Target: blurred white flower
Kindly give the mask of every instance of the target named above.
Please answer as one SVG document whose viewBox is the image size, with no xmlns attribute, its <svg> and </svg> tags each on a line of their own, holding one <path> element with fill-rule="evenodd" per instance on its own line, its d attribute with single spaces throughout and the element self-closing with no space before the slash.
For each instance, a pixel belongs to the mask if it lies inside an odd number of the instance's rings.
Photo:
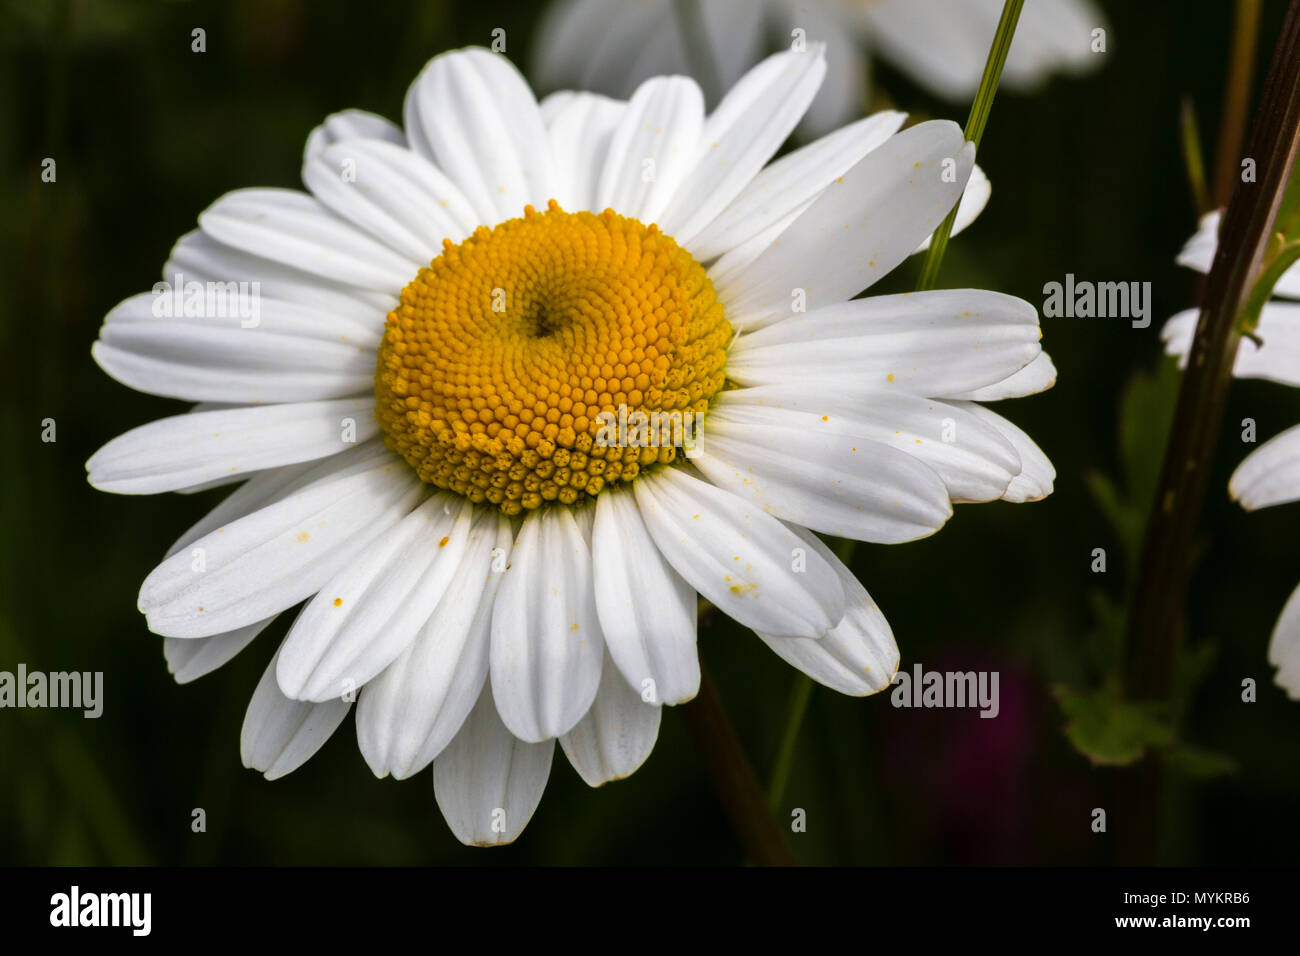
<svg viewBox="0 0 1300 956">
<path fill-rule="evenodd" d="M 1003 0 L 685 0 L 553 0 L 537 33 L 533 59 L 535 84 L 544 90 L 571 86 L 625 98 L 648 76 L 678 73 L 697 74 L 711 100 L 728 88 L 768 50 L 784 48 L 800 40 L 827 44 L 828 75 L 822 89 L 804 118 L 803 131 L 817 136 L 860 115 L 869 103 L 867 76 L 870 55 L 879 55 L 937 96 L 957 101 L 968 100 L 976 90 L 1003 6 Z M 1057 73 L 1077 74 L 1098 66 L 1105 56 L 1094 51 L 1094 30 L 1108 30 L 1107 20 L 1093 0 L 1027 0 L 1004 70 L 1002 88 L 1027 92 Z"/>
</svg>

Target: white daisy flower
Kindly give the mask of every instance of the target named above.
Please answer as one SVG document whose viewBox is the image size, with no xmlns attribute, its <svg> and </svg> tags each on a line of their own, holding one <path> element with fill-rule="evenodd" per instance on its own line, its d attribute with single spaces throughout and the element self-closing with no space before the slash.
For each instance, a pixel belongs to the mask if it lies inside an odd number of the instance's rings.
<svg viewBox="0 0 1300 956">
<path fill-rule="evenodd" d="M 1238 378 L 1255 378 L 1300 387 L 1300 300 L 1300 266 L 1296 264 L 1283 273 L 1272 290 L 1276 297 L 1263 307 L 1255 333 L 1259 341 L 1243 338 L 1234 362 L 1233 375 Z M 1230 477 L 1229 492 L 1247 511 L 1300 500 L 1300 424 L 1270 439 L 1248 455 Z M 1268 655 L 1269 663 L 1278 669 L 1276 681 L 1292 699 L 1300 700 L 1300 586 L 1287 601 L 1271 635 Z M 1221 210 L 1203 215 L 1196 231 L 1177 257 L 1177 263 L 1208 274 L 1217 250 Z M 1174 315 L 1161 330 L 1167 354 L 1178 356 L 1180 366 L 1185 369 L 1200 311 L 1191 308 Z"/>
<path fill-rule="evenodd" d="M 219 198 L 177 244 L 163 272 L 171 284 L 260 282 L 257 323 L 233 314 L 158 315 L 167 293 L 132 296 L 109 313 L 92 353 L 102 368 L 127 386 L 200 405 L 115 438 L 88 461 L 90 483 L 106 492 L 149 494 L 243 483 L 178 541 L 141 587 L 139 605 L 181 683 L 228 662 L 279 614 L 303 604 L 253 696 L 243 728 L 243 762 L 274 779 L 304 763 L 344 720 L 356 691 L 359 748 L 376 775 L 406 778 L 432 764 L 436 799 L 456 837 L 469 844 L 508 843 L 521 832 L 541 798 L 556 742 L 591 786 L 632 774 L 654 746 L 662 708 L 697 694 L 696 609 L 698 592 L 810 677 L 849 695 L 885 689 L 900 659 L 889 627 L 871 597 L 812 531 L 889 544 L 926 536 L 945 524 L 954 501 L 1033 500 L 1051 492 L 1054 469 L 1024 432 L 976 402 L 1028 395 L 1054 383 L 1033 306 L 1004 294 L 960 289 L 852 300 L 915 251 L 963 194 L 975 152 L 952 122 L 926 122 L 901 132 L 902 114 L 879 113 L 768 164 L 812 100 L 826 68 L 821 48 L 765 59 L 706 116 L 699 86 L 682 76 L 650 79 L 626 102 L 568 91 L 539 103 L 507 59 L 477 48 L 436 56 L 409 87 L 402 128 L 366 112 L 335 113 L 309 135 L 302 174 L 308 190 L 243 189 Z M 644 441 L 651 414 L 683 432 L 707 413 L 690 443 Z M 620 415 L 636 434 L 608 439 Z"/>
<path fill-rule="evenodd" d="M 976 91 L 1003 6 L 1003 0 L 692 0 L 696 16 L 686 17 L 680 0 L 554 0 L 539 28 L 533 57 L 537 86 L 548 89 L 572 86 L 624 97 L 648 76 L 711 70 L 706 87 L 727 90 L 770 46 L 789 47 L 797 38 L 827 43 L 829 68 L 826 82 L 804 118 L 804 131 L 818 136 L 861 114 L 871 54 L 879 55 L 933 94 L 955 101 L 969 100 Z M 1097 66 L 1102 57 L 1093 52 L 1094 31 L 1109 26 L 1094 0 L 1027 0 L 1002 75 L 1001 88 L 1029 92 L 1055 73 L 1079 74 Z M 686 38 L 702 46 L 693 51 Z"/>
</svg>

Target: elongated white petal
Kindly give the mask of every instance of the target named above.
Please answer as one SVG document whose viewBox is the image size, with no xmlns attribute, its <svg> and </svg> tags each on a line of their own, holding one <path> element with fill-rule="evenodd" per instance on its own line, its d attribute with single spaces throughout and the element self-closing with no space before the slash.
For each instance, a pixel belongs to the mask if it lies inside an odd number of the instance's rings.
<svg viewBox="0 0 1300 956">
<path fill-rule="evenodd" d="M 682 468 L 671 467 L 641 475 L 633 485 L 639 510 L 656 544 L 675 571 L 718 608 L 747 627 L 781 635 L 818 637 L 841 621 L 845 605 L 844 592 L 832 570 L 817 555 L 806 555 L 805 570 L 794 570 L 801 565 L 803 543 L 778 520 L 727 491 L 687 474 Z"/>
<path fill-rule="evenodd" d="M 1222 218 L 1222 210 L 1214 210 L 1200 217 L 1196 233 L 1185 244 L 1176 258 L 1177 264 L 1205 273 L 1209 272 L 1217 249 L 1218 233 Z"/>
<path fill-rule="evenodd" d="M 564 93 L 562 101 L 557 100 L 558 94 L 548 99 L 560 102 L 548 122 L 548 134 L 556 164 L 557 186 L 554 197 L 565 210 L 596 209 L 596 192 L 605 163 L 613 133 L 627 107 L 626 103 L 591 93 Z"/>
<path fill-rule="evenodd" d="M 849 391 L 815 383 L 735 389 L 720 395 L 709 416 L 710 435 L 718 422 L 749 424 L 756 440 L 761 440 L 761 428 L 766 424 L 803 431 L 816 441 L 844 440 L 867 455 L 856 462 L 864 480 L 875 481 L 875 456 L 867 451 L 881 442 L 922 462 L 941 479 L 951 501 L 989 501 L 1001 497 L 1022 466 L 1014 446 L 995 429 L 967 411 L 946 403 L 897 391 Z M 879 497 L 884 488 L 879 488 L 873 497 Z M 896 477 L 906 480 L 905 470 Z"/>
<path fill-rule="evenodd" d="M 190 282 L 209 283 L 246 282 L 262 296 L 351 318 L 375 330 L 376 335 L 382 334 L 386 314 L 396 307 L 398 288 L 381 291 L 372 291 L 311 273 L 222 243 L 200 230 L 194 230 L 181 237 L 174 246 L 163 271 L 164 280 L 174 288 L 186 289 Z"/>
<path fill-rule="evenodd" d="M 1300 387 L 1300 305 L 1275 300 L 1263 307 L 1255 332 L 1262 345 L 1247 337 L 1240 343 L 1234 364 L 1233 375 L 1239 378 L 1257 378 Z M 1178 313 L 1167 322 L 1161 333 L 1167 354 L 1179 356 L 1179 368 L 1186 368 L 1189 354 L 1199 315 L 1199 310 L 1191 309 Z"/>
<path fill-rule="evenodd" d="M 253 188 L 237 190 L 223 196 L 198 217 L 203 232 L 228 246 L 316 275 L 372 290 L 395 294 L 411 280 L 422 263 L 403 256 L 370 237 L 328 209 L 308 193 L 282 189 Z"/>
<path fill-rule="evenodd" d="M 906 118 L 905 113 L 886 111 L 868 116 L 796 150 L 772 163 L 759 172 L 732 202 L 687 245 L 698 260 L 706 261 L 733 249 L 809 204 L 821 191 L 896 133 Z"/>
<path fill-rule="evenodd" d="M 1021 471 L 1011 482 L 1002 496 L 1003 500 L 1018 503 L 1041 500 L 1052 493 L 1056 471 L 1049 459 L 1025 432 L 1008 420 L 987 408 L 974 403 L 954 401 L 950 403 L 952 407 L 965 410 L 996 430 L 1013 445 L 1020 459 Z"/>
<path fill-rule="evenodd" d="M 1300 426 L 1294 426 L 1271 439 L 1249 454 L 1236 469 L 1229 482 L 1229 492 L 1248 511 L 1279 504 L 1300 500 Z"/>
<path fill-rule="evenodd" d="M 373 413 L 374 397 L 253 407 L 194 413 L 157 420 L 124 433 L 101 448 L 86 462 L 89 483 L 102 491 L 126 494 L 150 494 L 178 489 L 221 477 L 326 457 L 351 448 L 354 441 L 363 442 L 379 430 Z"/>
<path fill-rule="evenodd" d="M 261 621 L 233 631 L 204 638 L 191 639 L 177 638 L 166 638 L 164 642 L 164 655 L 169 670 L 178 684 L 188 683 L 216 670 L 232 659 L 252 642 L 276 617 L 272 616 Z"/>
<path fill-rule="evenodd" d="M 477 703 L 457 735 L 434 763 L 433 780 L 436 802 L 454 835 L 466 845 L 489 846 L 511 843 L 519 836 L 538 806 L 549 776 L 555 740 L 529 743 L 512 736 L 498 715 L 490 687 L 484 686 Z"/>
<path fill-rule="evenodd" d="M 958 205 L 958 211 L 950 235 L 955 236 L 962 232 L 976 219 L 986 206 L 991 196 L 991 184 L 986 173 L 976 164 L 972 169 L 971 174 Z M 915 252 L 919 253 L 928 249 L 931 236 L 926 238 Z"/>
<path fill-rule="evenodd" d="M 372 387 L 379 335 L 373 326 L 292 303 L 263 298 L 220 300 L 219 314 L 203 315 L 172 314 L 173 298 L 147 293 L 129 297 L 109 312 L 91 354 L 110 376 L 137 390 L 184 400 L 257 404 L 312 401 L 355 395 Z"/>
<path fill-rule="evenodd" d="M 846 301 L 894 269 L 931 233 L 959 200 L 973 166 L 974 146 L 964 142 L 960 128 L 949 121 L 928 121 L 894 135 L 827 188 L 769 248 L 717 291 L 734 325 L 751 329 L 791 315 L 794 290 L 802 290 L 808 308 L 814 309 Z"/>
<path fill-rule="evenodd" d="M 344 141 L 330 146 L 304 164 L 302 172 L 304 183 L 322 203 L 379 241 L 421 266 L 441 254 L 443 239 L 460 242 L 479 222 L 470 204 L 457 187 L 430 162 L 409 149 L 381 141 L 361 139 Z"/>
<path fill-rule="evenodd" d="M 662 705 L 648 702 L 626 682 L 611 660 L 607 660 L 603 669 L 600 687 L 590 710 L 571 731 L 560 738 L 560 744 L 571 764 L 588 785 L 594 787 L 629 776 L 647 759 L 657 739 Z"/>
<path fill-rule="evenodd" d="M 693 698 L 699 690 L 700 671 L 696 640 L 696 593 L 672 568 L 658 550 L 640 514 L 634 494 L 630 489 L 608 488 L 597 497 L 592 544 L 597 611 L 610 655 L 625 680 L 655 702 L 674 704 Z"/>
<path fill-rule="evenodd" d="M 1039 319 L 1032 305 L 1011 296 L 979 290 L 942 290 L 870 297 L 790 316 L 763 329 L 741 335 L 728 352 L 727 369 L 729 379 L 744 385 L 784 384 L 806 381 L 850 389 L 897 389 L 928 396 L 950 395 L 1000 382 L 1027 366 L 1041 353 Z"/>
<path fill-rule="evenodd" d="M 700 155 L 661 218 L 661 225 L 678 243 L 689 247 L 690 241 L 736 198 L 784 142 L 808 107 L 826 72 L 824 46 L 815 44 L 804 52 L 783 52 L 772 55 L 753 67 L 731 88 L 705 122 L 700 141 Z"/>
<path fill-rule="evenodd" d="M 588 536 L 570 508 L 560 507 L 530 512 L 524 519 L 505 578 L 497 594 L 492 617 L 491 684 L 502 720 L 514 735 L 530 742 L 561 736 L 573 727 L 588 709 L 599 685 L 604 641 L 597 616 Z"/>
<path fill-rule="evenodd" d="M 832 428 L 829 419 L 775 407 L 750 407 L 748 415 L 730 414 L 724 408 L 710 414 L 704 444 L 692 461 L 710 480 L 763 512 L 822 532 L 859 540 L 896 543 L 927 536 L 943 525 L 952 514 L 948 493 L 939 475 L 917 458 L 863 434 L 840 430 L 838 416 Z"/>
<path fill-rule="evenodd" d="M 596 191 L 596 209 L 613 208 L 622 215 L 638 219 L 647 224 L 658 220 L 695 162 L 704 124 L 702 95 L 697 84 L 686 76 L 654 77 L 640 86 L 629 102 L 612 134 L 606 159 Z"/>
<path fill-rule="evenodd" d="M 428 766 L 456 735 L 483 688 L 489 669 L 490 621 L 493 600 L 503 574 L 512 536 L 509 521 L 496 510 L 480 509 L 474 519 L 461 563 L 432 615 L 405 651 L 377 677 L 365 686 L 359 702 L 356 720 L 359 748 L 375 775 L 406 779 Z"/>
<path fill-rule="evenodd" d="M 1275 681 L 1287 691 L 1288 696 L 1294 700 L 1300 700 L 1300 587 L 1297 587 L 1286 602 L 1272 633 L 1268 650 L 1268 661 L 1279 670 Z"/>
<path fill-rule="evenodd" d="M 1024 367 L 1006 378 L 993 384 L 953 394 L 942 396 L 946 398 L 985 402 L 1021 397 L 1041 392 L 1054 386 L 1057 378 L 1057 371 L 1049 355 L 1044 351 Z"/>
<path fill-rule="evenodd" d="M 459 566 L 465 550 L 473 503 L 447 494 L 436 494 L 377 538 L 325 584 L 299 614 L 283 645 L 277 674 L 282 692 L 294 699 L 323 701 L 347 692 L 352 694 L 396 659 L 426 624 Z"/>
<path fill-rule="evenodd" d="M 322 153 L 327 147 L 339 141 L 362 138 L 388 142 L 403 148 L 407 147 L 406 138 L 398 126 L 382 116 L 362 110 L 350 109 L 328 115 L 322 124 L 314 128 L 308 136 L 304 150 L 304 162 L 309 161 Z"/>
<path fill-rule="evenodd" d="M 139 608 L 147 615 L 150 630 L 170 637 L 204 637 L 238 629 L 280 612 L 316 592 L 372 540 L 409 512 L 422 493 L 422 487 L 404 463 L 390 454 L 359 461 L 354 467 L 326 472 L 286 498 L 212 531 L 192 544 L 204 555 L 200 564 L 185 550 L 165 560 L 146 579 L 140 591 Z"/>
<path fill-rule="evenodd" d="M 279 652 L 277 652 L 258 684 L 248 706 L 241 732 L 241 753 L 244 766 L 262 772 L 269 781 L 288 774 L 303 764 L 320 749 L 343 721 L 351 707 L 350 700 L 337 699 L 321 703 L 309 703 L 292 700 L 283 695 L 277 685 L 275 674 Z"/>
<path fill-rule="evenodd" d="M 182 551 L 212 531 L 280 500 L 311 482 L 351 467 L 359 460 L 373 460 L 387 454 L 378 440 L 364 444 L 351 451 L 318 462 L 309 462 L 261 471 L 254 474 L 179 537 L 168 550 L 165 556 L 169 558 Z M 201 554 L 191 550 L 191 557 L 198 559 Z"/>
<path fill-rule="evenodd" d="M 762 634 L 758 635 L 778 656 L 814 680 L 836 691 L 852 696 L 864 696 L 882 691 L 889 686 L 898 667 L 900 656 L 890 627 L 875 602 L 849 569 L 813 533 L 793 526 L 792 530 L 835 571 L 848 599 L 843 621 L 820 639 L 791 638 Z"/>
<path fill-rule="evenodd" d="M 556 182 L 548 138 L 535 97 L 517 69 L 503 56 L 480 49 L 464 49 L 439 55 L 429 62 L 409 88 L 404 105 L 404 123 L 412 148 L 436 164 L 462 191 L 483 224 L 494 225 L 506 219 L 522 216 L 525 205 L 544 207 Z"/>
</svg>

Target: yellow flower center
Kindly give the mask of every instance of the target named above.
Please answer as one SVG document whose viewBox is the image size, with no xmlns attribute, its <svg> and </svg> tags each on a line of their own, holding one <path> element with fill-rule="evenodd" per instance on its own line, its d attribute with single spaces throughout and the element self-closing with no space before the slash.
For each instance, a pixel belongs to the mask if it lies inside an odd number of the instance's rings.
<svg viewBox="0 0 1300 956">
<path fill-rule="evenodd" d="M 389 448 L 403 456 L 425 482 L 515 514 L 555 500 L 569 505 L 619 482 L 631 481 L 643 468 L 674 461 L 681 429 L 668 428 L 671 421 L 696 421 L 722 386 L 731 328 L 703 267 L 658 228 L 614 213 L 564 212 L 553 199 L 543 214 L 527 206 L 524 217 L 478 229 L 459 245 L 444 240 L 444 249 L 401 293 L 399 307 L 388 315 L 376 369 L 376 414 Z M 664 427 L 654 430 L 634 427 L 648 418 Z"/>
</svg>

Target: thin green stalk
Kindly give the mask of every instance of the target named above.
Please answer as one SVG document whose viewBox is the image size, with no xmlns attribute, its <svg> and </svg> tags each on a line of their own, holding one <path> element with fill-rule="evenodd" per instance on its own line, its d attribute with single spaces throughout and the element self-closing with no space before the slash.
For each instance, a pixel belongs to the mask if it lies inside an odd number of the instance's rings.
<svg viewBox="0 0 1300 956">
<path fill-rule="evenodd" d="M 965 139 L 978 147 L 991 112 L 992 105 L 1025 0 L 1006 0 L 975 99 L 965 129 Z M 934 288 L 960 204 L 958 201 L 933 235 L 917 286 L 918 292 Z"/>
<path fill-rule="evenodd" d="M 1238 178 L 1241 146 L 1245 133 L 1257 42 L 1261 0 L 1236 0 L 1232 48 L 1226 77 L 1223 113 L 1219 129 L 1214 186 L 1214 201 L 1216 209 L 1226 204 Z"/>
<path fill-rule="evenodd" d="M 1204 162 L 1200 146 L 1200 139 L 1195 107 L 1190 98 L 1184 98 L 1180 109 L 1180 127 L 1182 151 L 1190 190 L 1192 195 L 1196 213 L 1198 217 L 1209 211 L 1211 207 L 1205 176 Z"/>
<path fill-rule="evenodd" d="M 779 812 L 791 774 L 800 728 L 808 707 L 814 685 L 813 681 L 803 673 L 798 673 L 792 686 L 783 733 L 768 788 L 768 806 L 774 814 Z"/>
</svg>

